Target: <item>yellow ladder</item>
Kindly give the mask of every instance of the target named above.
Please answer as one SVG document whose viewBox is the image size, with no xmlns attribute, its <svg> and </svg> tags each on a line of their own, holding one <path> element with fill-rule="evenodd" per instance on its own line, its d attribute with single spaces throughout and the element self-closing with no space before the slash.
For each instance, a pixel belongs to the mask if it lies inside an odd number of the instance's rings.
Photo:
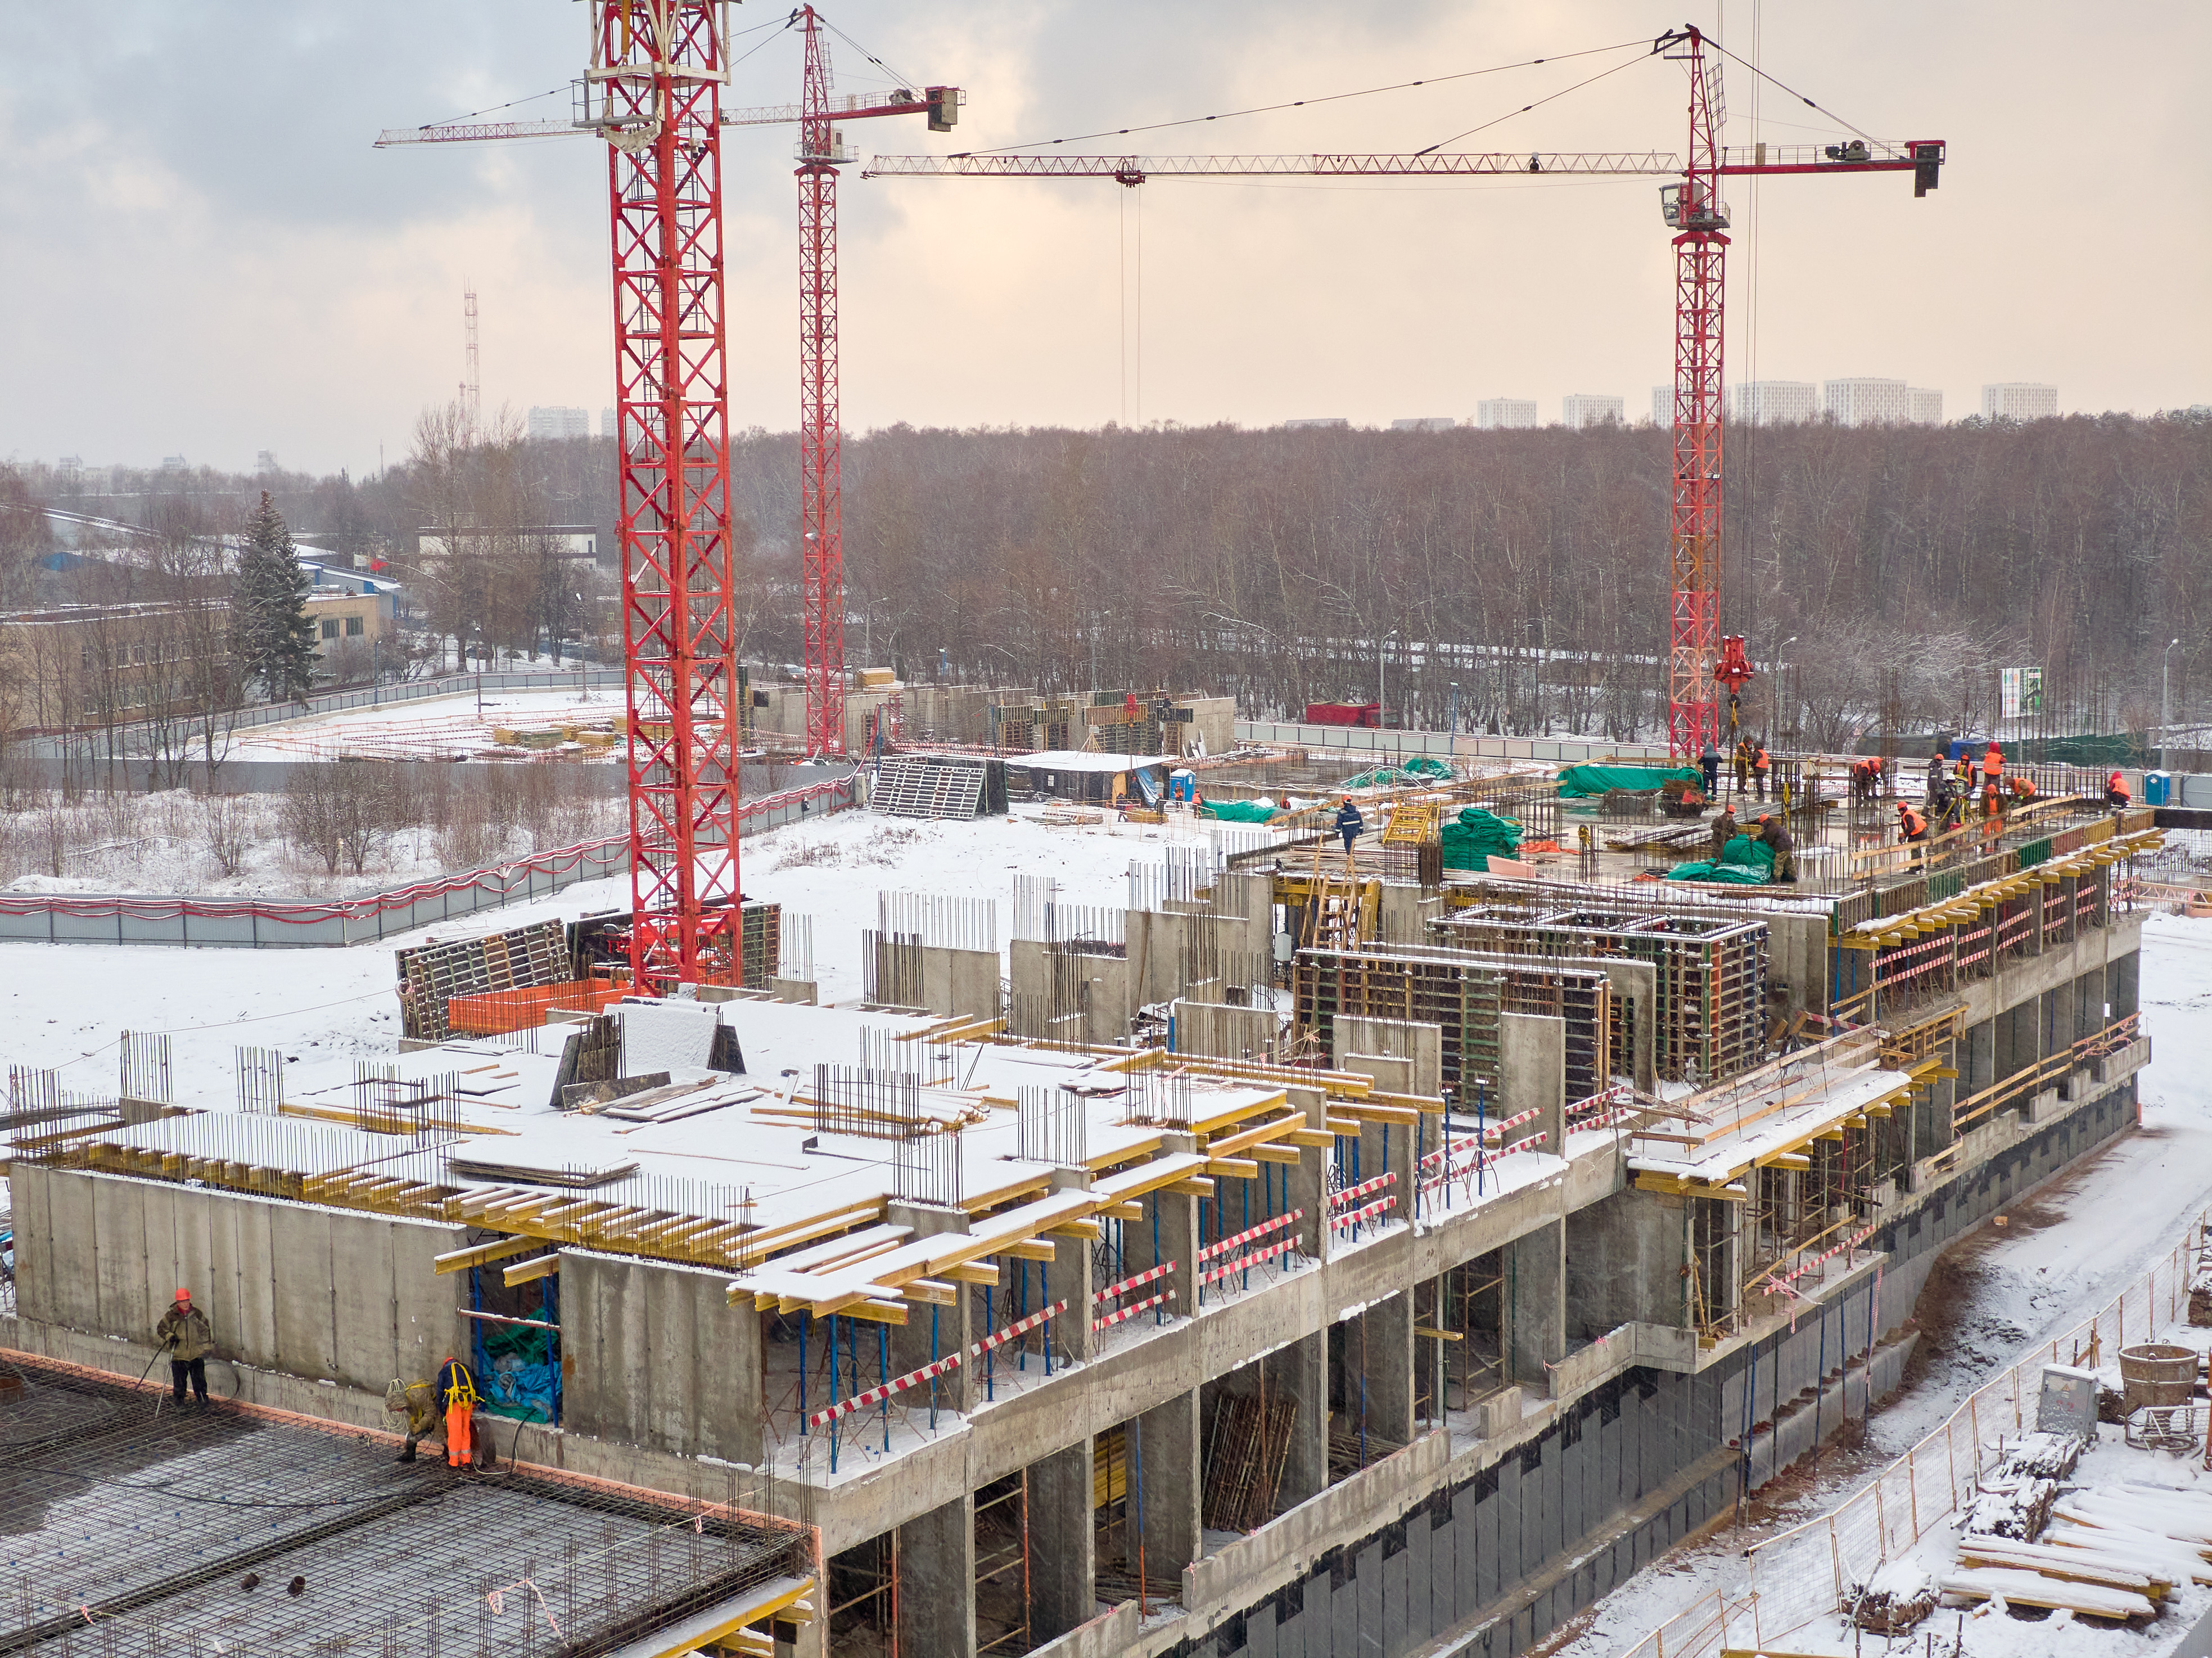
<svg viewBox="0 0 2212 1658">
<path fill-rule="evenodd" d="M 1437 837 L 1440 808 L 1437 802 L 1401 802 L 1391 806 L 1382 839 L 1383 844 L 1422 844 Z"/>
</svg>

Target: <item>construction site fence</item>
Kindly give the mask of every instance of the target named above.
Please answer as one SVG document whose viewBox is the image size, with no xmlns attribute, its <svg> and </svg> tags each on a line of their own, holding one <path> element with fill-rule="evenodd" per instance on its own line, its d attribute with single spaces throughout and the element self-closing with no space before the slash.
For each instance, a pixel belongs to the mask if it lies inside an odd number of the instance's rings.
<svg viewBox="0 0 2212 1658">
<path fill-rule="evenodd" d="M 629 838 L 626 834 L 542 851 L 492 867 L 456 873 L 349 899 L 308 901 L 181 898 L 151 894 L 0 893 L 0 942 L 50 942 L 187 948 L 277 948 L 334 947 L 375 942 L 454 918 L 551 895 L 579 882 L 624 875 L 629 869 Z M 856 804 L 860 786 L 854 775 L 745 801 L 738 808 L 740 836 L 754 835 L 805 816 L 844 810 Z"/>
<path fill-rule="evenodd" d="M 1720 1658 L 1724 1651 L 1765 1649 L 1840 1611 L 1856 1588 L 1869 1584 L 1876 1572 L 1971 1504 L 1985 1460 L 1995 1462 L 1999 1441 L 2035 1430 L 2043 1368 L 2049 1364 L 2100 1366 L 2130 1342 L 2146 1342 L 2186 1316 L 2190 1285 L 2212 1210 L 2192 1223 L 2182 1240 L 2108 1305 L 2063 1335 L 2034 1347 L 1967 1398 L 1946 1422 L 1829 1514 L 1754 1545 L 1747 1551 L 1748 1576 L 1740 1590 L 1711 1590 L 1628 1649 L 1623 1658 Z"/>
<path fill-rule="evenodd" d="M 345 711 L 476 692 L 623 689 L 626 674 L 620 667 L 591 667 L 581 669 L 492 672 L 451 674 L 320 693 L 295 701 L 246 704 L 223 716 L 231 731 L 237 732 Z M 35 756 L 101 761 L 114 755 L 144 755 L 158 728 L 149 723 L 120 727 L 113 733 L 82 733 L 36 737 L 23 742 L 21 752 Z M 179 723 L 168 722 L 173 735 Z"/>
</svg>

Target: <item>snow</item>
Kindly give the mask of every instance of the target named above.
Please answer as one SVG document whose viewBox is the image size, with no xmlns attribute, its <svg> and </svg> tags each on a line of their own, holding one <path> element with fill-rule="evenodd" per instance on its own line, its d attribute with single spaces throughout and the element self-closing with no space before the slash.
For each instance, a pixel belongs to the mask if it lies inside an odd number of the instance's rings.
<svg viewBox="0 0 2212 1658">
<path fill-rule="evenodd" d="M 228 758 L 246 760 L 336 759 L 345 753 L 384 758 L 447 759 L 472 757 L 495 752 L 494 729 L 544 733 L 570 725 L 602 729 L 620 724 L 626 710 L 619 692 L 586 688 L 581 690 L 506 691 L 478 696 L 471 692 L 356 709 L 255 728 L 236 738 Z"/>
<path fill-rule="evenodd" d="M 1966 1301 L 1941 1351 L 1926 1334 L 1905 1389 L 1867 1425 L 1865 1454 L 1824 1452 L 1825 1471 L 1805 1478 L 1800 1488 L 1765 1494 L 1766 1518 L 1673 1551 L 1598 1603 L 1552 1658 L 1612 1658 L 1716 1587 L 1741 1588 L 1746 1546 L 1832 1509 L 1947 1418 L 1967 1393 L 2024 1352 L 2066 1332 L 2136 1281 L 2212 1201 L 2212 919 L 2153 916 L 2145 923 L 2140 997 L 2154 1058 L 2139 1076 L 2142 1125 L 2013 1204 L 2003 1228 L 1983 1225 L 1952 1247 Z M 2085 1620 L 2067 1626 L 2015 1621 L 1993 1612 L 1966 1615 L 1966 1658 L 2156 1653 L 2187 1624 L 2170 1614 L 2138 1636 Z M 1931 1626 L 1948 1638 L 1961 1614 L 1939 1610 Z M 1830 1629 L 1826 1649 L 1848 1654 L 1852 1643 Z M 1825 1647 L 1792 1636 L 1791 1649 L 1818 1653 Z M 2082 1469 L 2094 1472 L 2094 1450 Z"/>
</svg>

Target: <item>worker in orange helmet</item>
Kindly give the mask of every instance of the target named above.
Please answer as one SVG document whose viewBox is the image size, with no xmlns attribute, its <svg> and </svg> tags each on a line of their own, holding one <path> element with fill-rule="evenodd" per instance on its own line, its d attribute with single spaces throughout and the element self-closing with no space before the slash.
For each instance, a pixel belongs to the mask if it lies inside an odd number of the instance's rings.
<svg viewBox="0 0 2212 1658">
<path fill-rule="evenodd" d="M 1758 799 L 1762 802 L 1767 799 L 1767 787 L 1771 768 L 1771 759 L 1763 743 L 1756 747 L 1753 765 Z"/>
<path fill-rule="evenodd" d="M 2125 785 L 2122 772 L 2116 769 L 2108 777 L 2105 795 L 2106 804 L 2117 808 L 2124 808 L 2130 803 L 2131 796 Z"/>
<path fill-rule="evenodd" d="M 1999 783 L 2003 773 L 2003 758 L 1999 744 L 1994 738 L 1989 741 L 1982 763 L 1982 771 L 1985 785 L 1994 786 Z"/>
<path fill-rule="evenodd" d="M 470 1465 L 473 1455 L 472 1415 L 479 1399 L 470 1369 L 456 1358 L 449 1356 L 438 1369 L 433 1384 L 436 1398 L 445 1410 L 447 1460 L 449 1467 L 460 1468 Z"/>
<path fill-rule="evenodd" d="M 1901 842 L 1909 844 L 1920 843 L 1926 838 L 1928 825 L 1926 817 L 1906 802 L 1899 802 L 1896 807 Z M 1913 861 L 1917 863 L 1923 855 L 1916 850 Z"/>
</svg>

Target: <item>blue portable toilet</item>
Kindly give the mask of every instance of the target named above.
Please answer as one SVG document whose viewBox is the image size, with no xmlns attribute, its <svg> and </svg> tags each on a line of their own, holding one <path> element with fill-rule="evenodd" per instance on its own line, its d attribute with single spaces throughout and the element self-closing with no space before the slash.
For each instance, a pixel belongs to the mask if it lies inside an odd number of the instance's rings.
<svg viewBox="0 0 2212 1658">
<path fill-rule="evenodd" d="M 1195 798 L 1196 789 L 1194 771 L 1188 768 L 1178 768 L 1171 772 L 1170 777 L 1170 801 L 1180 804 L 1188 804 Z"/>
<path fill-rule="evenodd" d="M 2160 808 L 2169 804 L 2172 783 L 2171 774 L 2163 771 L 2148 771 L 2143 775 L 2143 804 Z"/>
</svg>

